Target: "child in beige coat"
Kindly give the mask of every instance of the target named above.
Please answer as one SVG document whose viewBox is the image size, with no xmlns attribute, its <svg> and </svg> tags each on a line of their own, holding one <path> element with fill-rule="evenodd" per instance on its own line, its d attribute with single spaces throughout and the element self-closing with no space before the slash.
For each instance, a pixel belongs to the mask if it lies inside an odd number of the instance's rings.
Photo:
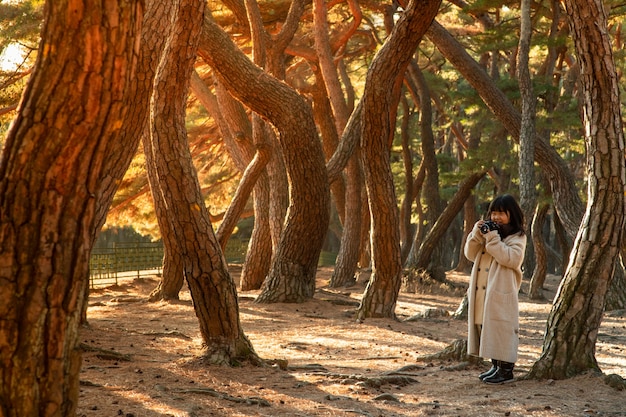
<svg viewBox="0 0 626 417">
<path fill-rule="evenodd" d="M 500 384 L 514 381 L 513 370 L 516 361 L 519 341 L 519 317 L 518 294 L 522 279 L 522 266 L 526 245 L 523 214 L 514 197 L 507 194 L 496 197 L 490 204 L 485 220 L 477 221 L 467 238 L 464 250 L 465 255 L 473 264 L 468 291 L 468 354 L 491 359 L 493 365 L 490 370 L 479 375 L 483 382 L 491 384 Z"/>
</svg>

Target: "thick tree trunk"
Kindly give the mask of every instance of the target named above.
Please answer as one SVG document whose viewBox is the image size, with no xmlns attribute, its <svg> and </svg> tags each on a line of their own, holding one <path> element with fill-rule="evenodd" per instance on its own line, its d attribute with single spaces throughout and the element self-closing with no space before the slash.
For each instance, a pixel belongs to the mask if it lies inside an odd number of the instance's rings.
<svg viewBox="0 0 626 417">
<path fill-rule="evenodd" d="M 159 189 L 171 211 L 168 219 L 170 228 L 181 248 L 185 274 L 199 323 L 207 360 L 212 363 L 230 363 L 236 359 L 257 359 L 250 343 L 243 333 L 240 323 L 237 296 L 234 282 L 229 275 L 226 262 L 211 225 L 189 149 L 185 125 L 186 107 L 190 78 L 196 58 L 197 44 L 203 21 L 204 0 L 180 0 L 177 5 L 173 26 L 156 78 L 152 107 L 151 133 L 152 155 L 158 177 Z"/>
<path fill-rule="evenodd" d="M 167 219 L 171 214 L 168 209 L 158 184 L 158 176 L 154 165 L 148 118 L 143 121 L 144 129 L 142 137 L 142 142 L 146 163 L 146 169 L 154 207 L 164 247 L 164 254 L 161 280 L 149 296 L 149 301 L 172 300 L 178 300 L 180 291 L 184 282 L 183 258 L 180 249 L 180 245 L 175 241 L 174 236 Z M 148 46 L 153 45 L 144 52 L 144 62 L 151 81 L 149 88 L 151 94 L 152 90 L 152 83 L 161 58 L 167 37 L 171 30 L 171 18 L 174 11 L 174 3 L 168 0 L 150 1 L 148 12 L 144 18 L 144 37 L 149 39 L 156 38 Z M 150 93 L 144 102 L 146 116 L 148 115 Z M 151 29 L 151 33 L 146 33 L 146 29 Z"/>
<path fill-rule="evenodd" d="M 408 63 L 422 37 L 430 25 L 439 8 L 440 0 L 431 0 L 423 2 L 410 1 L 391 34 L 376 55 L 368 72 L 363 96 L 362 151 L 361 156 L 370 210 L 371 221 L 372 275 L 362 298 L 357 314 L 359 319 L 370 317 L 393 317 L 398 294 L 401 283 L 401 262 L 399 228 L 399 216 L 390 164 L 390 147 L 400 89 Z"/>
<path fill-rule="evenodd" d="M 566 0 L 565 4 L 581 70 L 581 78 L 584 101 L 584 124 L 587 128 L 585 137 L 589 177 L 588 184 L 588 206 L 576 239 L 569 266 L 548 319 L 546 335 L 541 356 L 529 373 L 530 377 L 547 378 L 566 378 L 591 370 L 599 370 L 595 355 L 595 346 L 605 304 L 607 293 L 623 242 L 625 216 L 626 169 L 624 159 L 624 135 L 620 111 L 619 88 L 607 26 L 606 12 L 601 1 Z"/>
<path fill-rule="evenodd" d="M 109 2 L 106 7 L 99 2 L 58 0 L 47 4 L 38 58 L 19 106 L 17 115 L 7 135 L 0 162 L 0 343 L 0 414 L 4 417 L 62 417 L 75 415 L 79 391 L 80 352 L 78 345 L 81 314 L 86 305 L 89 257 L 98 226 L 98 210 L 104 204 L 99 190 L 108 189 L 105 183 L 110 177 L 108 161 L 130 161 L 139 139 L 119 144 L 121 121 L 125 120 L 133 96 L 128 95 L 137 68 L 140 22 L 143 6 L 138 2 Z"/>
</svg>

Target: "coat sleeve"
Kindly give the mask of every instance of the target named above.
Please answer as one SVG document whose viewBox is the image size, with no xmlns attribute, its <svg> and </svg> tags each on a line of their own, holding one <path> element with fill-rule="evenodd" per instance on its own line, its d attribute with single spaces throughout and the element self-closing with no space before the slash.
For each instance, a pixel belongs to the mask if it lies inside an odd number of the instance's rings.
<svg viewBox="0 0 626 417">
<path fill-rule="evenodd" d="M 485 234 L 486 244 L 486 251 L 501 265 L 513 269 L 519 269 L 522 265 L 525 253 L 526 241 L 526 235 L 520 235 L 518 234 L 510 236 L 502 240 L 497 231 L 492 231 Z"/>
<path fill-rule="evenodd" d="M 472 230 L 468 235 L 465 245 L 464 249 L 464 253 L 467 259 L 473 262 L 475 261 L 478 254 L 482 250 L 485 240 L 485 239 L 478 228 L 476 223 Z"/>
</svg>

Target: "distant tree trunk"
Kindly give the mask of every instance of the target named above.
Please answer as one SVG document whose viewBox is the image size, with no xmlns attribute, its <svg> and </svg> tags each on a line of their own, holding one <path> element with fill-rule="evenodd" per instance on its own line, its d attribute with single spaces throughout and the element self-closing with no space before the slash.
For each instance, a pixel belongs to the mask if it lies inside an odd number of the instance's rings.
<svg viewBox="0 0 626 417">
<path fill-rule="evenodd" d="M 605 305 L 605 311 L 618 310 L 626 309 L 626 277 L 624 263 L 624 249 L 622 249 L 619 262 L 618 262 L 614 276 L 610 286 Z"/>
<path fill-rule="evenodd" d="M 408 104 L 408 101 L 404 95 L 401 101 L 403 112 L 400 131 L 402 146 L 402 157 L 405 181 L 405 194 L 402 200 L 400 214 L 401 259 L 403 264 L 408 257 L 413 239 L 413 234 L 411 220 L 411 210 L 414 197 L 413 192 L 413 155 L 410 145 L 409 125 L 412 114 Z"/>
<path fill-rule="evenodd" d="M 253 203 L 255 215 L 254 220 L 254 228 L 251 235 L 244 263 L 242 269 L 240 281 L 240 286 L 241 290 L 246 291 L 260 289 L 271 267 L 272 245 L 269 224 L 269 210 L 270 190 L 269 179 L 267 175 L 261 175 L 255 186 Z"/>
<path fill-rule="evenodd" d="M 440 280 L 445 279 L 445 276 L 434 274 L 432 270 L 429 270 L 431 253 L 442 238 L 453 220 L 462 208 L 471 194 L 471 192 L 478 182 L 485 176 L 485 172 L 481 171 L 468 176 L 460 183 L 457 191 L 444 210 L 432 229 L 427 233 L 420 246 L 417 256 L 417 261 L 414 266 L 415 269 L 429 271 L 434 278 Z"/>
<path fill-rule="evenodd" d="M 425 178 L 425 169 L 424 160 L 422 159 L 412 186 L 415 203 L 415 213 L 417 216 L 416 229 L 413 235 L 413 240 L 411 243 L 411 248 L 405 262 L 405 267 L 409 267 L 409 265 L 414 265 L 417 261 L 418 251 L 425 234 L 424 226 L 423 228 L 422 225 L 424 221 L 421 200 L 422 189 Z"/>
<path fill-rule="evenodd" d="M 608 34 L 606 13 L 601 1 L 566 0 L 565 5 L 581 69 L 581 84 L 584 100 L 584 126 L 587 126 L 585 138 L 589 177 L 588 184 L 588 206 L 576 239 L 571 259 L 548 320 L 546 335 L 541 356 L 531 369 L 529 376 L 537 378 L 566 378 L 591 370 L 599 370 L 595 355 L 595 347 L 607 294 L 623 242 L 625 215 L 624 201 L 626 168 L 624 158 L 624 136 L 620 108 L 618 80 L 613 61 L 611 41 Z"/>
<path fill-rule="evenodd" d="M 264 281 L 269 271 L 273 251 L 269 220 L 270 192 L 269 175 L 265 172 L 260 175 L 255 185 L 253 197 L 254 217 L 254 227 L 249 242 L 240 278 L 240 288 L 245 291 L 259 289 Z M 216 94 L 220 107 L 231 131 L 234 131 L 241 154 L 239 167 L 243 172 L 253 155 L 253 138 L 252 125 L 241 103 L 232 97 L 223 84 L 215 81 Z"/>
<path fill-rule="evenodd" d="M 558 244 L 562 253 L 560 269 L 560 273 L 564 275 L 568 265 L 570 256 L 572 250 L 573 242 L 569 238 L 565 229 L 558 215 L 558 213 L 554 213 L 553 217 L 553 221 L 555 233 L 555 237 Z"/>
<path fill-rule="evenodd" d="M 320 74 L 319 70 L 315 72 L 315 82 L 311 87 L 309 92 L 311 95 L 314 119 L 319 130 L 326 159 L 330 159 L 337 149 L 339 138 L 342 133 L 337 131 L 337 129 L 331 106 L 321 73 Z M 337 176 L 336 180 L 332 181 L 330 185 L 331 192 L 334 204 L 341 223 L 345 224 L 345 204 L 346 185 L 343 176 Z M 318 66 L 313 67 L 318 69 Z"/>
<path fill-rule="evenodd" d="M 341 244 L 336 263 L 329 285 L 333 287 L 341 286 L 353 281 L 358 261 L 361 226 L 361 187 L 362 177 L 358 160 L 353 154 L 346 167 L 346 190 L 344 211 L 339 215 L 343 222 L 343 231 L 341 239 Z M 345 100 L 337 68 L 334 62 L 334 55 L 329 36 L 328 30 L 326 5 L 324 0 L 313 0 L 315 46 L 319 65 L 319 72 L 322 77 L 334 117 L 337 134 L 341 136 L 347 124 L 350 114 L 350 110 Z M 360 15 L 356 15 L 356 23 L 360 22 Z"/>
<path fill-rule="evenodd" d="M 280 142 L 284 155 L 290 182 L 290 206 L 277 250 L 274 255 L 271 268 L 257 302 L 300 302 L 311 298 L 314 293 L 317 264 L 329 223 L 330 211 L 330 195 L 323 154 L 309 104 L 290 88 L 252 64 L 223 31 L 211 19 L 206 19 L 203 31 L 203 37 L 199 51 L 204 60 L 212 66 L 231 93 L 256 112 L 270 120 L 280 133 Z"/>
<path fill-rule="evenodd" d="M 535 252 L 535 267 L 530 281 L 528 295 L 531 300 L 539 300 L 544 299 L 543 290 L 545 280 L 547 273 L 547 254 L 545 244 L 543 237 L 543 226 L 545 222 L 547 213 L 550 205 L 545 203 L 537 206 L 532 222 L 532 238 L 534 243 L 533 245 Z"/>
<path fill-rule="evenodd" d="M 330 287 L 339 287 L 355 281 L 355 275 L 359 258 L 361 239 L 361 229 L 362 218 L 361 213 L 363 209 L 361 196 L 362 188 L 362 174 L 357 152 L 350 160 L 347 167 L 348 178 L 346 190 L 346 211 L 343 231 L 341 239 L 341 246 L 329 284 Z"/>
<path fill-rule="evenodd" d="M 86 307 L 90 252 L 98 229 L 98 211 L 105 202 L 99 191 L 109 187 L 114 192 L 118 184 L 109 184 L 111 161 L 130 161 L 138 143 L 139 136 L 120 144 L 120 128 L 135 98 L 130 92 L 136 71 L 143 2 L 108 2 L 106 8 L 101 2 L 57 0 L 46 5 L 38 57 L 5 142 L 0 160 L 0 315 L 0 414 L 4 417 L 62 417 L 75 415 L 79 394 L 80 350 L 78 346 L 81 315 Z"/>
<path fill-rule="evenodd" d="M 427 234 L 432 228 L 441 214 L 442 210 L 442 204 L 439 191 L 439 182 L 438 167 L 435 148 L 435 141 L 432 129 L 432 108 L 430 96 L 430 90 L 423 75 L 418 66 L 414 66 L 412 73 L 419 94 L 420 116 L 420 127 L 422 151 L 422 165 L 420 168 L 424 168 L 424 179 L 420 195 L 423 200 L 426 204 L 425 217 L 426 225 L 423 233 Z M 431 249 L 430 256 L 430 266 L 429 270 L 442 267 L 442 258 L 440 241 L 438 241 L 436 246 Z M 415 264 L 408 262 L 407 267 L 411 268 L 415 267 Z"/>
<path fill-rule="evenodd" d="M 180 0 L 177 5 L 172 29 L 155 81 L 154 95 L 152 101 L 151 141 L 159 188 L 171 211 L 168 217 L 170 228 L 181 248 L 185 274 L 199 323 L 207 360 L 212 363 L 230 363 L 236 359 L 258 359 L 240 324 L 237 296 L 234 282 L 228 272 L 226 261 L 212 228 L 190 153 L 185 126 L 186 106 L 190 80 L 196 58 L 197 45 L 203 21 L 204 0 Z"/>
<path fill-rule="evenodd" d="M 259 177 L 265 174 L 265 167 L 271 156 L 271 150 L 266 143 L 260 143 L 255 153 L 249 139 L 241 136 L 238 141 L 239 145 L 235 145 L 228 123 L 221 112 L 220 105 L 205 83 L 194 70 L 191 80 L 192 91 L 217 122 L 229 154 L 237 166 L 243 173 L 239 185 L 218 229 L 215 234 L 223 251 L 245 208 L 248 200 L 253 191 Z M 226 93 L 231 102 L 235 100 Z"/>
<path fill-rule="evenodd" d="M 475 223 L 478 219 L 478 215 L 476 209 L 476 200 L 474 195 L 470 195 L 464 204 L 463 209 L 464 214 L 463 215 L 463 239 L 460 247 L 464 248 L 467 237 L 471 231 Z M 463 250 L 460 250 L 459 259 L 456 269 L 457 272 L 469 273 L 471 270 L 472 262 L 465 257 Z"/>
<path fill-rule="evenodd" d="M 419 2 L 411 0 L 388 38 L 376 55 L 367 74 L 363 98 L 362 143 L 362 152 L 361 156 L 370 210 L 371 221 L 372 275 L 363 296 L 357 314 L 359 320 L 369 317 L 393 317 L 401 280 L 401 263 L 399 229 L 399 216 L 390 164 L 390 147 L 400 89 L 408 63 L 423 35 L 430 25 L 439 8 L 440 0 L 432 0 Z"/>
<path fill-rule="evenodd" d="M 519 177 L 520 205 L 526 221 L 525 231 L 529 236 L 532 232 L 531 223 L 532 216 L 535 211 L 536 200 L 534 168 L 535 138 L 535 120 L 536 102 L 529 67 L 529 56 L 531 41 L 532 26 L 531 13 L 531 0 L 521 0 L 520 21 L 520 35 L 517 62 L 517 74 L 522 102 L 521 120 L 519 142 Z M 533 247 L 535 241 L 534 237 L 527 246 L 524 261 L 524 277 L 529 278 L 532 274 L 531 269 L 533 263 Z"/>
</svg>

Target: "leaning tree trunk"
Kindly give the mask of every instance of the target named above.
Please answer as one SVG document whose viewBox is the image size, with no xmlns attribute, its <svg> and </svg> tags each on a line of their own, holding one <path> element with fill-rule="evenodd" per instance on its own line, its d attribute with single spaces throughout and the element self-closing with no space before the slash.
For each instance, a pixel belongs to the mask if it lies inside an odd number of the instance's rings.
<svg viewBox="0 0 626 417">
<path fill-rule="evenodd" d="M 532 223 L 532 235 L 535 259 L 535 266 L 531 278 L 529 286 L 528 295 L 531 300 L 540 300 L 544 299 L 543 290 L 545 280 L 547 273 L 547 257 L 546 244 L 543 238 L 543 226 L 545 223 L 547 213 L 550 205 L 545 203 L 537 206 Z"/>
<path fill-rule="evenodd" d="M 158 187 L 171 211 L 168 217 L 170 229 L 179 245 L 183 258 L 184 270 L 198 320 L 205 350 L 205 357 L 212 363 L 230 363 L 236 359 L 258 359 L 240 324 L 237 296 L 234 282 L 228 272 L 227 264 L 211 224 L 189 148 L 185 126 L 186 107 L 190 78 L 196 58 L 197 45 L 203 21 L 204 0 L 180 0 L 176 6 L 176 12 L 172 30 L 156 76 L 151 111 L 150 137 L 152 148 L 152 158 L 158 177 Z"/>
<path fill-rule="evenodd" d="M 467 177 L 460 183 L 457 191 L 446 207 L 441 215 L 432 228 L 427 234 L 420 245 L 415 264 L 411 266 L 418 270 L 428 270 L 434 278 L 441 281 L 445 280 L 445 275 L 432 274 L 436 271 L 429 270 L 430 260 L 431 255 L 458 213 L 462 209 L 472 190 L 485 175 L 485 171 L 480 171 L 472 174 Z"/>
<path fill-rule="evenodd" d="M 4 417 L 62 417 L 75 415 L 79 392 L 80 351 L 78 347 L 81 313 L 86 304 L 90 250 L 96 235 L 97 213 L 103 195 L 96 193 L 109 176 L 107 160 L 129 160 L 139 140 L 119 144 L 120 128 L 131 103 L 128 95 L 137 67 L 140 21 L 143 10 L 140 2 L 101 2 L 56 0 L 47 2 L 37 62 L 22 97 L 16 117 L 7 135 L 0 163 L 0 335 L 0 414 Z"/>
<path fill-rule="evenodd" d="M 372 275 L 362 298 L 357 314 L 359 319 L 370 317 L 393 317 L 398 294 L 401 283 L 401 264 L 399 222 L 399 215 L 390 165 L 390 145 L 395 123 L 395 117 L 401 84 L 408 64 L 420 41 L 437 13 L 440 4 L 440 0 L 431 0 L 419 2 L 411 0 L 388 38 L 376 55 L 367 74 L 365 88 L 363 95 L 362 148 L 361 156 L 369 202 L 372 230 L 370 236 L 372 252 Z"/>
<path fill-rule="evenodd" d="M 463 205 L 463 238 L 460 247 L 458 264 L 455 270 L 458 272 L 467 273 L 471 273 L 472 263 L 464 254 L 462 249 L 465 245 L 467 237 L 471 231 L 475 223 L 479 217 L 478 216 L 476 208 L 476 200 L 474 195 L 470 195 Z"/>
<path fill-rule="evenodd" d="M 588 206 L 575 243 L 569 266 L 548 319 L 546 335 L 541 356 L 531 369 L 529 376 L 541 378 L 566 378 L 591 370 L 599 370 L 595 355 L 595 345 L 608 291 L 622 245 L 625 216 L 624 197 L 626 189 L 624 153 L 624 137 L 620 112 L 619 85 L 613 61 L 611 42 L 608 35 L 606 14 L 601 0 L 565 0 L 566 7 L 581 69 L 581 84 L 583 92 L 585 137 L 589 177 L 588 184 Z"/>
</svg>

